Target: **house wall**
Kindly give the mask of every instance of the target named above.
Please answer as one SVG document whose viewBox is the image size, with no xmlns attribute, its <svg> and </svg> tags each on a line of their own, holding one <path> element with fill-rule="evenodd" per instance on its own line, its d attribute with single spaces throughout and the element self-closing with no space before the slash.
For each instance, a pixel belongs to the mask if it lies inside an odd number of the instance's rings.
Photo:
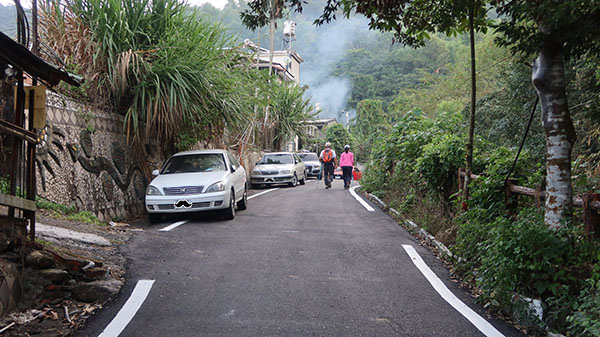
<svg viewBox="0 0 600 337">
<path fill-rule="evenodd" d="M 106 221 L 115 218 L 125 218 L 143 212 L 143 202 L 147 183 L 142 173 L 133 159 L 133 154 L 122 131 L 123 125 L 123 117 L 117 114 L 100 111 L 55 93 L 47 92 L 47 114 L 46 127 L 40 131 L 36 162 L 38 195 L 55 202 L 70 205 L 76 205 L 78 209 L 92 211 L 102 220 Z"/>
</svg>

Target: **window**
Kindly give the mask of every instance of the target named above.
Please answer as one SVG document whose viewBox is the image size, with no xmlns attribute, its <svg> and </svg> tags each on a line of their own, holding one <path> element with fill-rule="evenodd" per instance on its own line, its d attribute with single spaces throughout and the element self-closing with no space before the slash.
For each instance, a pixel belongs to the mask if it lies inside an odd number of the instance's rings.
<svg viewBox="0 0 600 337">
<path fill-rule="evenodd" d="M 260 160 L 258 164 L 294 164 L 294 160 L 291 154 L 267 154 Z"/>
<path fill-rule="evenodd" d="M 304 161 L 318 161 L 318 158 L 316 154 L 314 153 L 301 153 L 297 155 Z"/>
<path fill-rule="evenodd" d="M 238 167 L 239 169 L 240 165 L 237 159 L 234 155 L 229 152 L 227 152 L 230 163 L 232 165 L 236 166 L 237 169 Z"/>
<path fill-rule="evenodd" d="M 225 171 L 226 167 L 223 155 L 216 153 L 203 153 L 201 154 L 195 154 L 174 156 L 169 159 L 162 170 L 161 174 L 189 173 L 198 172 L 204 172 Z"/>
</svg>

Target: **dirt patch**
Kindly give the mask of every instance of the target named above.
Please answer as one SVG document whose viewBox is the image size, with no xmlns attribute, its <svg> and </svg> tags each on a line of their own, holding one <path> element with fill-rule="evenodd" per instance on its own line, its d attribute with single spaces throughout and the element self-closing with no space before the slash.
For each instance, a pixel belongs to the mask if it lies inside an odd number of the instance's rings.
<svg viewBox="0 0 600 337">
<path fill-rule="evenodd" d="M 36 235 L 36 242 L 27 241 L 18 249 L 0 254 L 0 260 L 15 266 L 23 273 L 22 299 L 17 308 L 0 318 L 0 336 L 71 336 L 96 311 L 102 308 L 105 303 L 114 297 L 124 282 L 124 275 L 126 271 L 126 260 L 120 249 L 137 230 L 122 224 L 115 226 L 84 223 L 60 219 L 50 216 L 48 212 L 38 211 L 37 222 L 47 226 L 52 226 L 82 233 L 92 234 L 107 240 L 110 244 L 100 245 L 73 240 L 64 240 Z"/>
</svg>

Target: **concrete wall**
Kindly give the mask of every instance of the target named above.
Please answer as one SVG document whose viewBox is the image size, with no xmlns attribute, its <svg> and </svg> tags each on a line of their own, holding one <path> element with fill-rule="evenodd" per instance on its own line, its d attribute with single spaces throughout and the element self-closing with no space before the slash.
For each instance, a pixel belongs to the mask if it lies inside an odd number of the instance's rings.
<svg viewBox="0 0 600 337">
<path fill-rule="evenodd" d="M 77 206 L 80 210 L 88 210 L 93 212 L 103 220 L 110 220 L 114 218 L 123 218 L 143 212 L 143 204 L 146 182 L 133 157 L 122 130 L 123 126 L 123 117 L 117 114 L 103 112 L 85 105 L 63 96 L 47 91 L 47 114 L 46 127 L 38 133 L 40 142 L 37 151 L 37 189 L 38 195 L 58 203 Z"/>
</svg>

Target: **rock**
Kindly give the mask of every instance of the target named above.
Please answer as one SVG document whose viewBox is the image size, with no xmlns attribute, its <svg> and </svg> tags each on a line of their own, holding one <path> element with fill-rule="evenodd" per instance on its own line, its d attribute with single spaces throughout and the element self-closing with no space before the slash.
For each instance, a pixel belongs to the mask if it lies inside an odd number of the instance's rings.
<svg viewBox="0 0 600 337">
<path fill-rule="evenodd" d="M 117 293 L 120 289 L 123 284 L 122 282 L 114 279 L 98 281 L 87 283 L 82 283 L 73 288 L 72 295 L 77 299 L 84 302 L 101 302 L 107 300 L 111 296 Z"/>
<path fill-rule="evenodd" d="M 53 256 L 47 253 L 37 250 L 35 250 L 27 255 L 26 260 L 27 264 L 35 269 L 46 269 L 50 268 L 54 266 L 54 260 Z"/>
<path fill-rule="evenodd" d="M 0 252 L 3 252 L 9 250 L 11 247 L 11 242 L 10 238 L 5 234 L 6 233 L 0 232 Z"/>
<path fill-rule="evenodd" d="M 99 280 L 103 278 L 107 275 L 107 269 L 98 267 L 93 267 L 95 268 L 90 268 L 85 270 L 84 273 L 84 280 L 86 281 L 90 281 Z"/>
<path fill-rule="evenodd" d="M 50 281 L 55 284 L 61 284 L 70 279 L 70 275 L 67 271 L 60 269 L 45 269 L 38 272 L 44 278 Z"/>
</svg>

